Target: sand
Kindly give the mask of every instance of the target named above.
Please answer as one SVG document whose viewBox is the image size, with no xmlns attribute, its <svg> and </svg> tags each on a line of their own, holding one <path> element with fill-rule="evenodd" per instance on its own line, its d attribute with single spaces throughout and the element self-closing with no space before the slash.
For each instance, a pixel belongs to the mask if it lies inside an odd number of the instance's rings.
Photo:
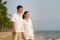
<svg viewBox="0 0 60 40">
<path fill-rule="evenodd" d="M 0 40 L 12 40 L 12 32 L 0 32 Z"/>
</svg>

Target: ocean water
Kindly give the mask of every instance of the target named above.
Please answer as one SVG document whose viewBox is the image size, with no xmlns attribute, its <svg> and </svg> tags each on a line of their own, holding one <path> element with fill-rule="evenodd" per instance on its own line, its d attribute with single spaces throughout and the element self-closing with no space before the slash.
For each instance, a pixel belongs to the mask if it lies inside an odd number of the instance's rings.
<svg viewBox="0 0 60 40">
<path fill-rule="evenodd" d="M 36 31 L 34 32 L 35 34 L 35 40 L 60 40 L 60 31 Z"/>
</svg>

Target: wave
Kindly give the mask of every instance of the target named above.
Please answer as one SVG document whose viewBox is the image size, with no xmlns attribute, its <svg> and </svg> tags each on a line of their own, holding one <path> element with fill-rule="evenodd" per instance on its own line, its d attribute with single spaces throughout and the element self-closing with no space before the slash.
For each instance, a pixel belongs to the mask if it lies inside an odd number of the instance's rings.
<svg viewBox="0 0 60 40">
<path fill-rule="evenodd" d="M 50 38 L 39 35 L 35 35 L 35 40 L 60 40 L 60 38 Z"/>
<path fill-rule="evenodd" d="M 35 40 L 60 40 L 60 31 L 36 31 L 35 34 Z"/>
</svg>

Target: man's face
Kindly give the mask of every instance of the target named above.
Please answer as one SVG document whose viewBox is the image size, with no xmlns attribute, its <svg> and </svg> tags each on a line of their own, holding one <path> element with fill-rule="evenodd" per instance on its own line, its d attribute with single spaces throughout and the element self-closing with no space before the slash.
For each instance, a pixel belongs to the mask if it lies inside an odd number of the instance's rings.
<svg viewBox="0 0 60 40">
<path fill-rule="evenodd" d="M 22 13 L 23 9 L 24 8 L 19 8 L 18 11 L 20 13 Z"/>
</svg>

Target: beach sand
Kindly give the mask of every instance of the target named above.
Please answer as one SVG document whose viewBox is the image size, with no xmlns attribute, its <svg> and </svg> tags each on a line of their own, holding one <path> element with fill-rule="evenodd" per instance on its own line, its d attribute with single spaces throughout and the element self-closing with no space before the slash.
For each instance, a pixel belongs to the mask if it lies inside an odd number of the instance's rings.
<svg viewBox="0 0 60 40">
<path fill-rule="evenodd" d="M 12 40 L 12 32 L 0 32 L 0 40 Z"/>
</svg>

